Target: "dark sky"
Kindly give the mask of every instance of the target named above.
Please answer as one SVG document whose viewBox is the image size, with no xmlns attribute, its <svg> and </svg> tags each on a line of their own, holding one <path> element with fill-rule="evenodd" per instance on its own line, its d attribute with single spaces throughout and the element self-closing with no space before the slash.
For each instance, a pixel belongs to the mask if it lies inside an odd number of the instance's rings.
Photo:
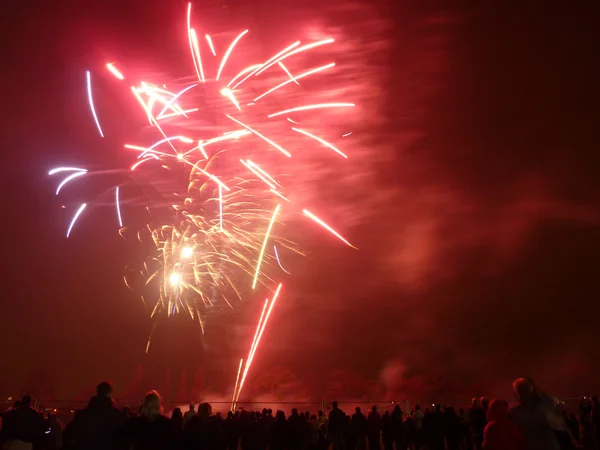
<svg viewBox="0 0 600 450">
<path fill-rule="evenodd" d="M 223 28 L 257 27 L 262 44 L 286 29 L 316 23 L 344 32 L 353 43 L 347 56 L 355 70 L 366 119 L 353 146 L 365 173 L 327 197 L 338 204 L 337 223 L 361 250 L 353 251 L 299 223 L 302 245 L 310 256 L 289 261 L 294 276 L 288 281 L 254 371 L 258 374 L 285 366 L 305 384 L 344 373 L 382 381 L 386 396 L 431 397 L 438 387 L 507 396 L 511 379 L 527 373 L 557 396 L 579 396 L 598 389 L 595 375 L 600 368 L 598 343 L 600 220 L 598 129 L 600 28 L 597 2 L 483 2 L 403 1 L 323 6 L 323 1 L 298 9 L 297 2 L 263 0 L 255 2 L 224 0 L 195 6 Z M 245 355 L 257 303 L 245 304 L 228 316 L 216 317 L 213 337 L 200 344 L 196 329 L 182 320 L 160 327 L 155 346 L 148 356 L 143 352 L 151 324 L 139 300 L 122 283 L 123 267 L 137 255 L 115 232 L 112 213 L 100 214 L 85 230 L 67 242 L 64 232 L 68 219 L 45 172 L 54 165 L 78 162 L 97 167 L 122 166 L 121 140 L 135 123 L 126 104 L 110 110 L 125 119 L 107 119 L 115 135 L 99 143 L 85 102 L 84 70 L 100 71 L 107 59 L 129 60 L 158 71 L 159 62 L 149 60 L 148 47 L 163 63 L 176 65 L 188 53 L 174 50 L 184 19 L 186 2 L 64 2 L 8 2 L 3 13 L 3 64 L 2 163 L 4 264 L 0 312 L 2 373 L 0 393 L 4 397 L 38 384 L 54 385 L 57 399 L 78 395 L 104 378 L 115 380 L 122 393 L 198 380 L 207 389 L 224 394 L 241 355 Z M 107 83 L 98 88 L 107 104 L 117 97 Z"/>
</svg>

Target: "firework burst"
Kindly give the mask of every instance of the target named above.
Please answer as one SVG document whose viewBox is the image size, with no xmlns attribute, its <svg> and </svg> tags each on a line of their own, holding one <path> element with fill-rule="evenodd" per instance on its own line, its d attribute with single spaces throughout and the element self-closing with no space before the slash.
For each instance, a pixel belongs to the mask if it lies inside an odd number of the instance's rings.
<svg viewBox="0 0 600 450">
<path fill-rule="evenodd" d="M 154 214 L 145 229 L 136 232 L 139 240 L 153 243 L 154 252 L 137 276 L 125 276 L 125 283 L 133 290 L 147 287 L 157 293 L 149 306 L 151 318 L 183 313 L 196 320 L 203 331 L 206 312 L 212 308 L 230 308 L 248 292 L 262 285 L 274 293 L 271 303 L 267 300 L 244 367 L 240 364 L 234 396 L 237 400 L 267 322 L 282 286 L 275 273 L 290 274 L 284 267 L 282 251 L 300 253 L 296 244 L 279 235 L 278 230 L 285 212 L 301 214 L 348 246 L 355 248 L 323 218 L 294 201 L 294 150 L 299 150 L 299 158 L 308 158 L 304 153 L 318 149 L 329 153 L 330 164 L 344 163 L 349 157 L 338 147 L 342 137 L 348 136 L 326 126 L 328 118 L 340 122 L 354 105 L 346 99 L 324 102 L 310 100 L 322 98 L 312 95 L 304 84 L 335 70 L 335 61 L 322 64 L 323 54 L 311 57 L 333 45 L 334 39 L 328 38 L 307 42 L 295 41 L 261 62 L 241 67 L 235 58 L 238 48 L 250 33 L 246 30 L 239 33 L 226 45 L 208 34 L 202 40 L 192 24 L 192 7 L 189 3 L 187 11 L 187 36 L 195 80 L 186 79 L 175 89 L 156 82 L 136 81 L 129 89 L 146 118 L 153 138 L 123 144 L 124 151 L 130 152 L 132 161 L 128 170 L 133 180 L 140 171 L 150 173 L 154 180 L 174 177 L 188 185 L 183 190 L 167 195 L 168 211 Z M 57 185 L 56 195 L 94 172 L 78 167 L 59 167 L 51 170 L 48 175 L 61 178 Z M 121 235 L 126 236 L 127 212 L 127 187 L 114 185 L 114 204 Z M 85 83 L 91 115 L 101 138 L 111 130 L 102 128 L 102 118 L 94 108 L 94 78 L 88 70 Z M 109 62 L 105 73 L 119 83 L 137 79 L 135 74 L 126 73 L 118 62 Z M 79 204 L 68 225 L 67 238 L 94 206 L 92 202 Z M 290 90 L 298 90 L 294 104 L 277 95 Z M 148 211 L 159 209 L 151 201 L 147 206 Z"/>
</svg>

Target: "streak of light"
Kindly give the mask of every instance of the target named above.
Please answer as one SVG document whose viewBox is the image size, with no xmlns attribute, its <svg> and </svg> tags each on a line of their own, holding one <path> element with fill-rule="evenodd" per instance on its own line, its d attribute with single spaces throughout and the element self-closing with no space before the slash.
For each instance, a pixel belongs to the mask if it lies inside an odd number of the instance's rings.
<svg viewBox="0 0 600 450">
<path fill-rule="evenodd" d="M 280 209 L 280 205 L 278 204 L 275 209 L 272 216 L 266 232 L 259 256 L 254 277 L 252 285 L 252 289 L 255 289 L 260 271 L 260 269 L 265 251 L 268 240 L 276 218 Z"/>
<path fill-rule="evenodd" d="M 289 272 L 282 266 L 277 249 L 277 248 L 274 244 L 274 251 L 276 258 L 277 261 L 280 267 L 285 273 L 290 274 L 290 272 Z"/>
<path fill-rule="evenodd" d="M 304 130 L 293 127 L 292 126 L 292 130 L 307 136 L 315 140 L 316 140 L 325 146 L 331 149 L 342 156 L 347 159 L 349 157 L 346 155 L 329 142 L 323 139 Z"/>
<path fill-rule="evenodd" d="M 237 139 L 243 136 L 251 134 L 251 132 L 246 130 L 236 130 L 238 131 L 229 132 L 223 135 L 203 142 L 203 145 L 208 145 L 226 140 L 233 139 Z"/>
<path fill-rule="evenodd" d="M 330 226 L 321 219 L 313 214 L 309 211 L 303 208 L 303 213 L 317 223 L 327 230 L 339 239 L 345 243 L 349 246 L 357 250 L 359 249 L 354 246 L 349 242 Z"/>
<path fill-rule="evenodd" d="M 219 183 L 218 189 L 219 193 L 219 225 L 221 232 L 223 229 L 223 196 L 222 187 Z"/>
<path fill-rule="evenodd" d="M 299 86 L 300 85 L 296 79 L 294 77 L 289 71 L 283 63 L 279 62 L 278 63 L 278 64 L 282 69 L 290 78 L 295 84 Z"/>
<path fill-rule="evenodd" d="M 248 164 L 257 170 L 266 177 L 274 184 L 280 187 L 281 187 L 281 185 L 263 169 L 259 166 L 250 160 L 247 160 Z"/>
<path fill-rule="evenodd" d="M 120 80 L 124 80 L 125 78 L 121 72 L 115 67 L 113 63 L 110 63 L 106 64 L 107 69 L 117 78 Z"/>
<path fill-rule="evenodd" d="M 352 132 L 348 132 L 350 133 L 343 134 L 342 137 L 346 137 L 352 135 Z"/>
<path fill-rule="evenodd" d="M 127 278 L 128 277 L 124 276 L 123 275 L 124 283 L 129 289 L 133 291 L 133 289 L 129 284 L 127 280 Z"/>
<path fill-rule="evenodd" d="M 245 74 L 261 67 L 263 65 L 259 64 L 258 64 L 247 67 L 238 73 L 227 85 L 227 87 L 229 87 L 239 78 Z"/>
<path fill-rule="evenodd" d="M 159 160 L 159 159 L 156 155 L 152 154 L 151 154 L 147 157 L 139 161 L 132 165 L 130 170 L 132 171 L 136 169 L 139 165 L 152 159 Z"/>
<path fill-rule="evenodd" d="M 65 171 L 78 171 L 87 172 L 87 169 L 72 167 L 58 167 L 60 168 L 55 168 L 49 171 L 48 174 L 48 175 L 52 175 Z"/>
<path fill-rule="evenodd" d="M 231 44 L 227 50 L 221 61 L 217 74 L 216 79 L 218 81 L 220 77 L 222 71 L 231 53 L 239 41 L 249 30 L 245 30 L 236 37 Z"/>
<path fill-rule="evenodd" d="M 117 214 L 120 227 L 123 227 L 123 225 L 120 207 L 119 192 L 119 186 L 117 186 L 115 190 L 115 199 Z"/>
<path fill-rule="evenodd" d="M 202 173 L 227 191 L 229 192 L 231 189 L 224 184 L 221 180 L 212 174 L 206 171 L 197 165 L 186 160 L 182 160 L 186 163 Z"/>
<path fill-rule="evenodd" d="M 197 41 L 194 29 L 191 28 L 191 9 L 192 5 L 190 1 L 188 4 L 187 17 L 187 25 L 188 39 L 192 56 L 192 58 L 198 78 L 200 81 L 204 82 L 204 78 L 203 69 L 201 64 L 201 60 L 197 61 L 196 54 Z M 199 57 L 199 50 L 198 52 L 197 52 Z"/>
<path fill-rule="evenodd" d="M 275 293 L 263 322 L 261 328 L 260 332 L 256 341 L 250 357 L 247 360 L 246 365 L 242 379 L 239 387 L 237 399 L 239 400 L 239 396 L 242 390 L 245 379 L 250 368 L 255 354 L 268 321 L 272 310 L 278 297 L 280 291 L 283 285 L 280 283 Z"/>
<path fill-rule="evenodd" d="M 193 109 L 183 110 L 180 112 L 175 112 L 163 115 L 157 118 L 156 120 L 163 120 L 172 117 L 183 115 L 187 117 L 186 114 L 188 113 L 195 112 L 199 110 L 199 108 L 191 108 Z"/>
<path fill-rule="evenodd" d="M 205 79 L 201 57 L 197 36 L 195 30 L 192 28 L 190 31 L 192 46 L 197 64 L 197 68 L 199 71 L 199 80 L 204 83 Z"/>
<path fill-rule="evenodd" d="M 317 109 L 327 108 L 344 107 L 353 107 L 356 105 L 352 103 L 324 103 L 322 104 L 316 104 L 303 106 L 290 109 L 282 111 L 268 115 L 268 118 L 276 117 L 277 116 L 286 114 L 292 112 L 304 111 L 308 110 Z"/>
<path fill-rule="evenodd" d="M 290 203 L 292 202 L 282 194 L 274 189 L 269 189 L 271 190 L 269 191 L 278 196 L 284 200 Z"/>
<path fill-rule="evenodd" d="M 333 38 L 329 38 L 331 39 L 326 39 L 309 44 L 305 45 L 294 50 L 284 54 L 278 58 L 277 58 L 268 64 L 264 65 L 255 75 L 259 75 L 266 70 L 275 64 L 289 57 L 307 50 L 320 46 L 335 42 Z"/>
<path fill-rule="evenodd" d="M 87 90 L 89 105 L 96 124 L 99 132 L 102 138 L 104 138 L 104 135 L 97 116 L 94 105 L 92 93 L 91 80 L 91 75 L 89 71 L 86 72 L 87 84 Z"/>
<path fill-rule="evenodd" d="M 205 38 L 207 41 L 213 55 L 214 56 L 216 56 L 216 54 L 214 46 L 210 35 L 206 34 L 205 33 Z"/>
<path fill-rule="evenodd" d="M 231 408 L 232 412 L 235 408 L 235 401 L 239 380 L 241 371 L 243 364 L 243 359 L 240 359 L 239 367 L 237 372 L 236 381 L 234 387 Z"/>
<path fill-rule="evenodd" d="M 326 70 L 335 66 L 335 63 L 329 63 L 329 64 L 322 66 L 316 68 L 303 73 L 295 77 L 295 80 L 293 79 L 287 80 L 272 88 L 260 95 L 254 99 L 255 102 L 267 95 L 284 86 L 296 80 L 298 80 L 316 73 Z"/>
<path fill-rule="evenodd" d="M 87 172 L 87 170 L 83 171 L 74 173 L 65 178 L 58 186 L 56 191 L 56 195 L 58 195 L 60 191 L 67 183 L 76 178 L 85 175 Z"/>
<path fill-rule="evenodd" d="M 186 92 L 195 87 L 199 85 L 196 83 L 197 84 L 192 84 L 192 85 L 185 88 L 172 97 L 165 105 L 161 111 L 157 116 L 158 119 L 163 118 L 165 118 L 163 116 L 167 109 L 171 108 L 172 106 L 178 98 Z"/>
<path fill-rule="evenodd" d="M 234 85 L 233 89 L 236 88 L 253 75 L 254 75 L 263 67 L 287 52 L 288 52 L 299 45 L 301 41 L 297 41 L 292 44 L 279 52 L 270 58 L 264 63 L 260 65 L 248 75 L 235 85 Z"/>
<path fill-rule="evenodd" d="M 242 126 L 259 137 L 264 140 L 272 146 L 288 157 L 291 157 L 291 154 L 286 150 L 268 138 L 252 128 L 246 125 L 240 121 L 228 115 L 226 115 L 228 118 Z"/>
<path fill-rule="evenodd" d="M 126 144 L 124 147 L 128 149 L 144 152 L 139 156 L 138 155 L 138 159 L 149 157 L 151 155 L 161 155 L 166 157 L 170 157 L 174 156 L 163 152 L 162 152 L 144 147 L 142 147 Z"/>
<path fill-rule="evenodd" d="M 84 202 L 79 208 L 74 215 L 68 228 L 66 235 L 67 238 L 69 238 L 71 232 L 76 222 L 83 211 L 86 207 L 87 206 Z"/>
<path fill-rule="evenodd" d="M 250 165 L 250 161 L 247 162 L 243 160 L 239 161 L 260 179 L 272 189 L 276 189 L 276 186 L 272 183 L 257 170 Z"/>
<path fill-rule="evenodd" d="M 232 90 L 231 89 L 226 87 L 226 88 L 221 89 L 220 94 L 230 99 L 234 105 L 238 108 L 236 109 L 241 110 L 240 106 L 234 95 Z"/>
<path fill-rule="evenodd" d="M 302 123 L 300 123 L 289 118 L 285 119 L 292 123 L 300 125 Z"/>
</svg>

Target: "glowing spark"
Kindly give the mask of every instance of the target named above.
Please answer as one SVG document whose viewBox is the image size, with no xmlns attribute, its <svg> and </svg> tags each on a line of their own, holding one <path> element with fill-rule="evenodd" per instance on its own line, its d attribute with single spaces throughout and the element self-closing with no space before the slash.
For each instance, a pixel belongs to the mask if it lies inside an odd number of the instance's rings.
<svg viewBox="0 0 600 450">
<path fill-rule="evenodd" d="M 256 169 L 251 166 L 250 161 L 247 162 L 243 160 L 240 160 L 240 162 L 256 175 L 272 189 L 273 189 L 277 187 L 266 178 Z"/>
<path fill-rule="evenodd" d="M 268 118 L 276 117 L 277 116 L 286 114 L 292 112 L 304 111 L 308 110 L 317 109 L 327 108 L 344 107 L 354 107 L 356 104 L 348 103 L 326 103 L 324 104 L 316 104 L 293 108 L 268 115 Z"/>
<path fill-rule="evenodd" d="M 284 268 L 281 263 L 280 260 L 277 250 L 276 246 L 274 246 L 274 251 L 276 258 L 277 261 L 280 267 L 285 273 L 290 274 L 290 272 L 289 272 L 285 269 Z"/>
<path fill-rule="evenodd" d="M 251 356 L 247 360 L 246 365 L 242 379 L 239 387 L 237 399 L 239 400 L 239 396 L 242 390 L 245 379 L 250 368 L 256 351 L 260 342 L 261 338 L 269 319 L 272 310 L 278 297 L 280 291 L 283 285 L 280 283 L 275 293 L 263 322 L 262 323 L 261 329 L 257 339 L 251 352 Z"/>
<path fill-rule="evenodd" d="M 290 78 L 295 84 L 299 86 L 299 84 L 283 63 L 279 62 L 278 63 L 278 64 Z"/>
<path fill-rule="evenodd" d="M 288 157 L 291 157 L 291 154 L 284 149 L 280 146 L 268 138 L 257 131 L 248 126 L 234 118 L 228 115 L 226 115 L 228 118 L 242 126 L 259 137 L 264 140 L 272 146 Z"/>
<path fill-rule="evenodd" d="M 139 161 L 132 165 L 130 170 L 132 171 L 136 169 L 139 165 L 152 159 L 159 160 L 159 159 L 156 155 L 152 154 L 148 154 L 146 158 Z"/>
<path fill-rule="evenodd" d="M 194 53 L 195 57 L 195 61 L 197 64 L 197 70 L 199 70 L 199 80 L 204 83 L 205 79 L 201 58 L 199 46 L 195 30 L 192 28 L 190 31 L 192 46 Z"/>
<path fill-rule="evenodd" d="M 238 387 L 239 379 L 243 363 L 243 359 L 240 359 L 240 362 L 239 367 L 237 372 L 236 381 L 234 386 L 232 402 L 231 406 L 231 410 L 235 409 L 235 401 L 237 389 Z"/>
<path fill-rule="evenodd" d="M 117 186 L 115 190 L 115 199 L 117 214 L 120 227 L 122 228 L 123 226 L 122 218 L 120 208 L 119 191 L 119 187 Z"/>
<path fill-rule="evenodd" d="M 125 79 L 121 72 L 115 67 L 114 67 L 113 63 L 109 63 L 107 64 L 106 65 L 107 69 L 117 78 L 120 80 L 124 80 Z"/>
<path fill-rule="evenodd" d="M 300 125 L 300 123 L 289 118 L 285 119 L 292 123 Z"/>
<path fill-rule="evenodd" d="M 221 95 L 222 95 L 230 99 L 232 102 L 236 106 L 238 110 L 241 110 L 240 106 L 234 95 L 232 90 L 231 89 L 226 87 L 227 88 L 224 88 L 220 91 Z"/>
<path fill-rule="evenodd" d="M 349 157 L 342 152 L 330 143 L 321 138 L 310 133 L 304 130 L 299 129 L 292 126 L 292 130 L 307 136 L 311 138 L 316 140 L 325 146 L 331 149 L 342 156 L 347 159 Z"/>
<path fill-rule="evenodd" d="M 262 94 L 254 99 L 254 103 L 255 102 L 278 89 L 292 82 L 314 74 L 328 69 L 334 67 L 336 63 L 332 63 L 310 70 L 299 75 L 294 79 L 287 80 L 272 88 Z M 296 122 L 291 121 L 295 124 Z M 292 119 L 287 119 L 290 121 Z"/>
<path fill-rule="evenodd" d="M 68 239 L 69 237 L 71 232 L 77 220 L 87 205 L 84 202 L 79 208 L 73 217 L 67 231 L 66 236 Z"/>
<path fill-rule="evenodd" d="M 222 71 L 229 57 L 235 46 L 239 41 L 249 30 L 245 30 L 236 37 L 226 52 L 222 60 L 217 73 L 216 80 L 218 81 L 220 77 Z"/>
<path fill-rule="evenodd" d="M 180 283 L 181 279 L 180 275 L 177 273 L 172 273 L 169 278 L 171 285 L 175 287 L 176 286 Z"/>
<path fill-rule="evenodd" d="M 259 166 L 250 160 L 247 160 L 248 164 L 257 170 L 263 175 L 266 177 L 274 184 L 281 187 L 281 185 L 272 177 L 264 170 Z"/>
<path fill-rule="evenodd" d="M 351 244 L 343 237 L 329 225 L 306 209 L 303 209 L 303 213 L 314 221 L 320 225 L 346 244 L 351 247 L 358 250 L 359 249 L 355 247 Z"/>
<path fill-rule="evenodd" d="M 290 52 L 284 54 L 278 58 L 277 58 L 268 64 L 264 65 L 264 67 L 257 71 L 255 75 L 259 75 L 266 70 L 275 64 L 289 57 L 304 51 L 320 46 L 332 43 L 334 42 L 334 39 L 330 38 L 332 39 L 327 39 L 315 42 L 298 48 Z"/>
<path fill-rule="evenodd" d="M 343 133 L 342 137 L 346 137 L 351 135 L 353 133 L 351 132 L 348 133 L 344 134 Z"/>
<path fill-rule="evenodd" d="M 186 114 L 188 113 L 195 112 L 199 110 L 199 108 L 191 108 L 193 109 L 183 110 L 180 112 L 175 112 L 167 114 L 165 114 L 157 118 L 156 120 L 163 120 L 172 117 L 183 115 L 187 117 Z"/>
<path fill-rule="evenodd" d="M 269 191 L 278 196 L 284 200 L 291 203 L 292 202 L 280 193 L 274 189 L 269 189 L 271 190 Z"/>
<path fill-rule="evenodd" d="M 210 35 L 206 34 L 205 37 L 207 41 L 213 55 L 214 56 L 216 56 L 216 54 L 214 46 L 211 38 Z"/>
<path fill-rule="evenodd" d="M 164 118 L 164 115 L 167 109 L 170 109 L 177 99 L 181 97 L 184 93 L 197 86 L 198 86 L 198 84 L 194 84 L 192 85 L 187 87 L 182 90 L 171 98 L 165 105 L 161 111 L 157 116 L 158 119 Z M 179 111 L 180 114 L 185 111 Z"/>
<path fill-rule="evenodd" d="M 255 75 L 258 71 L 259 70 L 267 64 L 281 56 L 283 54 L 289 51 L 294 48 L 300 44 L 300 41 L 296 41 L 296 42 L 292 44 L 275 55 L 268 60 L 264 63 L 260 65 L 248 75 L 235 85 L 233 88 L 234 89 L 236 88 L 253 75 Z"/>
<path fill-rule="evenodd" d="M 263 65 L 259 64 L 257 64 L 248 67 L 239 72 L 227 85 L 227 87 L 229 87 L 239 78 L 245 74 L 261 67 Z"/>
<path fill-rule="evenodd" d="M 76 171 L 87 172 L 87 169 L 71 167 L 61 167 L 50 170 L 48 173 L 48 175 L 54 175 L 54 174 L 66 171 Z"/>
<path fill-rule="evenodd" d="M 274 223 L 278 213 L 280 209 L 280 205 L 277 205 L 275 209 L 267 229 L 257 263 L 255 274 L 252 285 L 252 289 L 255 289 L 260 271 L 260 269 L 265 251 L 268 240 Z"/>
<path fill-rule="evenodd" d="M 67 177 L 61 182 L 57 188 L 56 193 L 57 196 L 64 185 L 65 186 L 68 182 L 69 182 L 75 178 L 85 175 L 87 172 L 87 170 L 83 171 L 74 173 Z"/>
<path fill-rule="evenodd" d="M 91 80 L 91 75 L 89 71 L 86 72 L 87 78 L 87 90 L 89 105 L 93 116 L 100 134 L 103 139 L 104 135 L 102 130 L 97 116 L 96 113 L 93 101 L 92 93 Z"/>
<path fill-rule="evenodd" d="M 223 228 L 223 196 L 222 187 L 219 183 L 218 189 L 219 193 L 219 223 L 220 229 L 222 232 Z"/>
<path fill-rule="evenodd" d="M 190 247 L 185 247 L 182 249 L 181 256 L 182 258 L 187 259 L 192 257 L 193 255 L 193 249 Z"/>
</svg>

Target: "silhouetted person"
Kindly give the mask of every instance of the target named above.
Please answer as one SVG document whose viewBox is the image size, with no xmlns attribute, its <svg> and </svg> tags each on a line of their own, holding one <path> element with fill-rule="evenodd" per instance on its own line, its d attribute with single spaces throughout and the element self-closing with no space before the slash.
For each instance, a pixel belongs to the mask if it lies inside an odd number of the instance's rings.
<svg viewBox="0 0 600 450">
<path fill-rule="evenodd" d="M 391 421 L 392 431 L 397 450 L 405 450 L 407 446 L 407 430 L 405 424 L 403 420 L 403 413 L 401 409 L 400 405 L 396 404 L 391 414 Z"/>
<path fill-rule="evenodd" d="M 525 439 L 518 427 L 509 417 L 509 408 L 508 403 L 502 400 L 493 400 L 489 405 L 487 414 L 488 422 L 484 431 L 484 435 L 483 450 L 525 450 L 526 446 Z"/>
<path fill-rule="evenodd" d="M 423 431 L 423 427 L 424 413 L 422 412 L 419 404 L 417 404 L 413 415 L 414 427 L 414 440 L 416 449 L 420 449 L 423 444 L 424 440 Z"/>
<path fill-rule="evenodd" d="M 86 409 L 77 411 L 72 422 L 67 425 L 63 434 L 63 444 L 70 449 L 83 450 L 107 450 L 120 449 L 122 445 L 121 430 L 125 421 L 122 412 L 116 408 L 112 399 L 112 385 L 107 382 L 102 382 L 97 387 L 95 396 L 91 398 Z"/>
<path fill-rule="evenodd" d="M 393 450 L 394 440 L 391 417 L 389 411 L 386 410 L 382 416 L 381 429 L 381 434 L 384 446 L 384 450 Z"/>
<path fill-rule="evenodd" d="M 333 446 L 333 450 L 345 450 L 344 434 L 343 434 L 346 423 L 346 415 L 340 408 L 339 410 L 337 401 L 332 401 L 332 409 L 329 414 L 328 425 L 329 438 Z"/>
<path fill-rule="evenodd" d="M 483 432 L 486 425 L 486 414 L 481 404 L 480 399 L 473 397 L 471 406 L 468 408 L 467 417 L 471 434 L 471 438 L 476 450 L 480 450 L 482 448 L 483 438 Z"/>
<path fill-rule="evenodd" d="M 441 410 L 441 405 L 436 404 L 434 410 L 425 417 L 423 426 L 428 440 L 430 450 L 445 450 L 445 446 L 444 442 L 445 438 L 445 418 L 443 413 Z"/>
<path fill-rule="evenodd" d="M 269 447 L 270 450 L 283 450 L 287 444 L 287 422 L 283 411 L 277 411 L 275 419 L 273 424 L 271 428 L 271 437 Z"/>
<path fill-rule="evenodd" d="M 355 414 L 352 415 L 352 420 L 351 424 L 356 441 L 357 450 L 366 450 L 367 424 L 367 420 L 366 416 L 362 413 L 360 407 L 355 407 Z"/>
<path fill-rule="evenodd" d="M 187 410 L 183 416 L 183 423 L 184 425 L 193 417 L 197 415 L 197 413 L 195 410 L 195 404 L 190 402 L 188 412 Z"/>
<path fill-rule="evenodd" d="M 444 412 L 445 424 L 445 429 L 446 441 L 448 450 L 459 450 L 462 436 L 461 420 L 452 407 L 447 407 Z"/>
<path fill-rule="evenodd" d="M 129 419 L 125 426 L 125 435 L 130 450 L 173 450 L 177 448 L 177 438 L 174 426 L 171 420 L 162 414 L 161 398 L 157 391 L 151 391 L 146 394 L 143 402 L 141 415 Z"/>
<path fill-rule="evenodd" d="M 237 450 L 239 438 L 238 422 L 234 415 L 233 411 L 229 411 L 226 418 L 224 422 L 224 430 L 226 438 L 227 446 L 227 450 Z"/>
<path fill-rule="evenodd" d="M 531 380 L 524 378 L 519 378 L 513 382 L 513 389 L 518 401 L 511 411 L 511 416 L 515 421 L 525 438 L 528 450 L 558 450 L 560 448 L 552 427 L 549 421 L 549 417 L 553 414 L 554 406 L 553 402 L 550 398 L 539 396 Z"/>
<path fill-rule="evenodd" d="M 2 437 L 0 443 L 4 442 L 4 448 L 14 447 L 19 448 L 30 449 L 41 444 L 44 438 L 44 428 L 42 419 L 39 413 L 31 407 L 31 396 L 25 394 L 19 406 L 12 409 L 5 414 L 2 423 Z"/>
<path fill-rule="evenodd" d="M 372 408 L 367 420 L 368 426 L 368 434 L 369 450 L 380 450 L 381 431 L 382 425 L 382 419 L 377 409 L 377 406 L 374 405 Z"/>
</svg>

